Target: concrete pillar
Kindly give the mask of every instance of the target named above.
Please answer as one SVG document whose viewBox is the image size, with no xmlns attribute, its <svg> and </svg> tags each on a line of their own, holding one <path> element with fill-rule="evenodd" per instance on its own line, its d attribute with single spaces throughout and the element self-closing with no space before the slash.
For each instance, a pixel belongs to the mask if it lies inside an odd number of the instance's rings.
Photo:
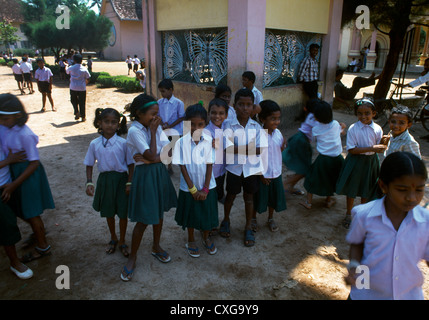
<svg viewBox="0 0 429 320">
<path fill-rule="evenodd" d="M 360 52 L 361 48 L 361 31 L 354 25 L 352 30 L 351 31 L 352 36 L 351 41 L 351 48 L 350 48 L 348 56 L 350 60 L 347 62 L 350 62 L 354 57 L 357 61 L 360 58 L 361 54 Z M 341 21 L 341 16 L 339 18 Z"/>
<path fill-rule="evenodd" d="M 422 52 L 421 57 L 420 55 L 419 65 L 424 65 L 425 59 L 427 59 L 429 56 L 429 27 L 425 27 L 423 28 L 426 34 L 425 41 Z"/>
<path fill-rule="evenodd" d="M 371 36 L 371 41 L 368 55 L 367 56 L 367 60 L 366 69 L 367 71 L 371 71 L 375 69 L 375 62 L 377 57 L 375 49 L 376 49 L 377 30 L 375 29 L 374 29 Z"/>
<path fill-rule="evenodd" d="M 228 84 L 231 88 L 234 94 L 238 89 L 242 88 L 241 80 L 241 76 L 244 71 L 253 71 L 256 76 L 255 86 L 260 90 L 262 89 L 264 65 L 265 32 L 266 12 L 266 0 L 230 0 L 228 3 Z"/>
</svg>

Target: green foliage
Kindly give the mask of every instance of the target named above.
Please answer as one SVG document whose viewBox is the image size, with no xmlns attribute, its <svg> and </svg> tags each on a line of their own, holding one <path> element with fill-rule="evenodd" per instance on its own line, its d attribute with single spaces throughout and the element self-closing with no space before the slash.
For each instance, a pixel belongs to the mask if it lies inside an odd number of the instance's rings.
<svg viewBox="0 0 429 320">
<path fill-rule="evenodd" d="M 97 86 L 103 88 L 107 88 L 116 87 L 125 91 L 126 92 L 137 92 L 142 90 L 138 80 L 136 78 L 132 78 L 127 76 L 115 76 L 105 75 L 99 74 L 97 80 L 96 79 Z"/>
<path fill-rule="evenodd" d="M 24 54 L 28 54 L 29 57 L 35 57 L 35 51 L 34 49 L 18 48 L 17 48 L 13 50 L 13 52 L 14 56 L 18 56 L 22 57 Z"/>
<path fill-rule="evenodd" d="M 6 60 L 1 58 L 0 59 L 0 65 L 5 66 L 7 65 Z"/>
<path fill-rule="evenodd" d="M 21 39 L 17 36 L 15 34 L 18 30 L 18 29 L 14 27 L 9 23 L 5 21 L 0 21 L 0 42 L 4 43 L 7 46 Z"/>
</svg>

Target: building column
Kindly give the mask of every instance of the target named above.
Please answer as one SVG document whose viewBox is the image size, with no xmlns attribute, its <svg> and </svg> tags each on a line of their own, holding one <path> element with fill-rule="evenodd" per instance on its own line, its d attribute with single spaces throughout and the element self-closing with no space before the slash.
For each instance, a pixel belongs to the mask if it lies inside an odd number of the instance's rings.
<svg viewBox="0 0 429 320">
<path fill-rule="evenodd" d="M 376 48 L 377 30 L 375 29 L 374 29 L 371 36 L 371 41 L 368 55 L 367 56 L 366 70 L 369 71 L 371 71 L 375 69 L 375 63 L 377 58 L 376 51 L 375 52 Z"/>
<path fill-rule="evenodd" d="M 348 56 L 350 60 L 349 62 L 353 59 L 351 58 L 359 59 L 361 55 L 360 51 L 361 49 L 361 30 L 357 29 L 355 25 L 353 25 L 353 29 L 351 31 L 352 36 L 351 41 L 351 47 L 349 51 Z M 340 17 L 340 22 L 341 20 L 341 15 Z"/>
<path fill-rule="evenodd" d="M 258 89 L 262 89 L 264 66 L 265 32 L 266 18 L 266 0 L 230 0 L 228 3 L 228 84 L 231 88 L 234 94 L 238 89 L 242 88 L 241 74 L 245 71 L 253 71 L 256 76 L 256 80 L 255 85 Z"/>
<path fill-rule="evenodd" d="M 429 57 L 429 27 L 424 27 L 424 30 L 426 34 L 425 41 L 423 48 L 422 54 L 420 57 L 419 65 L 424 65 L 425 60 Z"/>
<path fill-rule="evenodd" d="M 337 69 L 337 63 L 339 51 L 339 45 L 341 29 L 341 18 L 342 14 L 343 0 L 330 0 L 330 9 L 328 33 L 323 37 L 320 67 L 320 80 L 323 81 L 322 92 L 322 99 L 332 104 L 336 69 Z"/>
</svg>

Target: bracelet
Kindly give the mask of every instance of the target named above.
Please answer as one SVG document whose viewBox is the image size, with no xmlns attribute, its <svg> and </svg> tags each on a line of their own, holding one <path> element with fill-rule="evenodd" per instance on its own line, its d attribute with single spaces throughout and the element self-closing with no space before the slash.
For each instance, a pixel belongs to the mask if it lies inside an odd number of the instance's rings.
<svg viewBox="0 0 429 320">
<path fill-rule="evenodd" d="M 208 188 L 204 186 L 202 189 L 203 192 L 207 194 L 209 193 L 209 189 Z"/>
<path fill-rule="evenodd" d="M 95 185 L 91 182 L 87 182 L 89 183 L 86 183 L 86 188 L 89 186 L 93 186 Z"/>
<path fill-rule="evenodd" d="M 361 265 L 360 262 L 359 262 L 356 260 L 352 259 L 347 266 L 347 270 L 350 271 L 351 269 L 359 267 Z"/>
<path fill-rule="evenodd" d="M 196 187 L 195 188 L 195 184 L 193 187 L 189 189 L 189 191 L 192 195 L 196 193 L 198 191 Z"/>
<path fill-rule="evenodd" d="M 133 184 L 131 182 L 127 182 L 126 185 L 127 186 L 131 186 Z"/>
</svg>

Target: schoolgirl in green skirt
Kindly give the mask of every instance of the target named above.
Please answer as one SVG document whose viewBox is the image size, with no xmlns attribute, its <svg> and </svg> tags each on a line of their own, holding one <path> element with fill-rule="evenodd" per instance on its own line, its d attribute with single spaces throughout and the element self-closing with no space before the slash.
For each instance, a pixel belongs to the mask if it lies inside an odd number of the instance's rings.
<svg viewBox="0 0 429 320">
<path fill-rule="evenodd" d="M 118 244 L 122 253 L 126 258 L 129 254 L 125 241 L 128 219 L 128 199 L 134 167 L 134 161 L 127 147 L 126 140 L 119 136 L 127 133 L 127 122 L 126 117 L 120 114 L 117 110 L 110 108 L 103 109 L 98 107 L 95 112 L 94 126 L 98 129 L 99 137 L 91 141 L 84 162 L 86 169 L 87 178 L 86 191 L 87 195 L 94 196 L 93 205 L 94 210 L 100 212 L 100 216 L 106 219 L 110 234 L 110 240 L 106 253 L 110 254 L 114 253 Z M 93 169 L 96 161 L 99 173 L 94 195 L 94 184 L 92 183 Z M 120 236 L 118 240 L 115 229 L 115 216 L 118 215 L 119 221 Z"/>
<path fill-rule="evenodd" d="M 342 223 L 345 228 L 349 228 L 351 221 L 351 211 L 356 197 L 360 197 L 363 204 L 376 198 L 378 189 L 379 163 L 378 153 L 383 153 L 388 146 L 380 144 L 383 134 L 382 128 L 371 120 L 376 114 L 374 103 L 368 99 L 361 99 L 355 103 L 355 113 L 359 121 L 351 125 L 347 133 L 347 148 L 348 154 L 342 167 L 336 189 L 337 194 L 346 195 L 347 207 L 346 216 Z"/>
<path fill-rule="evenodd" d="M 199 248 L 195 240 L 194 230 L 200 230 L 202 234 L 202 243 L 206 250 L 211 255 L 216 254 L 217 249 L 213 241 L 210 237 L 210 231 L 218 225 L 218 210 L 216 184 L 214 176 L 212 172 L 214 160 L 214 152 L 211 135 L 209 131 L 205 132 L 200 131 L 196 132 L 196 130 L 205 128 L 207 124 L 207 110 L 200 104 L 196 104 L 188 107 L 185 114 L 185 119 L 191 122 L 191 132 L 185 135 L 176 142 L 173 154 L 173 163 L 180 166 L 181 172 L 180 187 L 178 201 L 178 205 L 175 216 L 176 223 L 188 231 L 188 241 L 185 246 L 189 255 L 196 258 L 200 256 Z"/>
<path fill-rule="evenodd" d="M 156 100 L 152 96 L 141 94 L 132 101 L 130 108 L 130 117 L 134 122 L 128 131 L 127 142 L 128 147 L 136 162 L 130 190 L 128 213 L 129 219 L 136 224 L 133 231 L 131 250 L 127 263 L 123 268 L 120 276 L 123 281 L 131 280 L 136 264 L 137 252 L 147 225 L 153 224 L 153 236 L 152 255 L 161 262 L 166 263 L 171 261 L 171 257 L 160 245 L 161 232 L 163 223 L 164 213 L 177 206 L 177 196 L 166 167 L 161 161 L 168 162 L 171 153 L 162 152 L 164 147 L 169 144 L 168 138 L 161 128 L 161 119 L 158 115 L 159 107 Z"/>
<path fill-rule="evenodd" d="M 30 224 L 34 234 L 36 245 L 35 249 L 22 257 L 22 262 L 28 262 L 51 254 L 51 248 L 46 239 L 44 224 L 41 216 L 46 209 L 53 209 L 55 206 L 46 173 L 43 166 L 40 161 L 37 145 L 39 140 L 37 135 L 25 124 L 28 119 L 28 115 L 19 99 L 10 94 L 1 94 L 0 99 L 0 135 L 1 145 L 5 154 L 14 153 L 24 151 L 26 157 L 25 161 L 10 165 L 10 171 L 12 179 L 17 186 L 13 191 L 17 198 L 19 209 L 17 214 Z"/>
<path fill-rule="evenodd" d="M 282 134 L 277 128 L 279 126 L 281 117 L 281 110 L 278 104 L 271 100 L 265 100 L 260 102 L 261 110 L 259 114 L 259 118 L 263 125 L 263 128 L 267 130 L 267 136 L 268 144 L 267 157 L 261 157 L 267 161 L 264 165 L 265 172 L 260 176 L 259 183 L 259 189 L 254 197 L 254 211 L 251 226 L 253 231 L 258 231 L 256 211 L 261 214 L 268 210 L 268 215 L 267 224 L 271 232 L 277 232 L 279 229 L 273 218 L 274 211 L 279 212 L 286 210 L 286 200 L 282 177 L 282 152 L 285 148 L 285 140 Z"/>
<path fill-rule="evenodd" d="M 282 153 L 282 159 L 287 169 L 294 172 L 294 174 L 288 176 L 285 182 L 285 187 L 288 192 L 295 195 L 301 195 L 305 193 L 301 190 L 295 189 L 295 184 L 305 177 L 309 170 L 312 162 L 312 148 L 311 144 L 312 138 L 312 129 L 317 123 L 314 117 L 314 107 L 318 99 L 310 99 L 305 108 L 306 116 L 305 120 L 301 125 L 297 133 L 288 139 L 286 148 Z"/>
<path fill-rule="evenodd" d="M 304 186 L 307 192 L 307 201 L 299 203 L 310 210 L 312 206 L 313 195 L 326 196 L 325 205 L 328 208 L 335 204 L 334 194 L 338 177 L 343 163 L 341 134 L 345 125 L 341 125 L 335 120 L 333 120 L 333 115 L 331 106 L 326 101 L 319 101 L 316 106 L 314 112 L 315 118 L 319 123 L 313 127 L 312 132 L 313 140 L 316 141 L 316 147 L 319 154 L 311 166 L 305 178 Z"/>
</svg>

